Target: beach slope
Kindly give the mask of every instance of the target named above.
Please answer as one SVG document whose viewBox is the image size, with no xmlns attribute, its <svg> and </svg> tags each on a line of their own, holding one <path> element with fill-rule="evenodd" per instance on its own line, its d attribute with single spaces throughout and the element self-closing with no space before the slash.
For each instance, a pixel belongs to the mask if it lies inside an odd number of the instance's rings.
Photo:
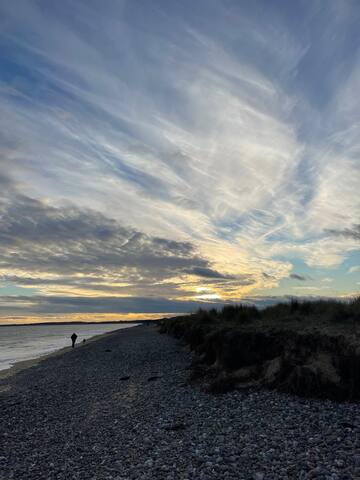
<svg viewBox="0 0 360 480">
<path fill-rule="evenodd" d="M 360 409 L 358 404 L 339 404 L 329 401 L 304 399 L 265 390 L 234 391 L 223 395 L 209 395 L 187 384 L 188 370 L 191 354 L 172 337 L 159 334 L 155 326 L 140 326 L 107 334 L 98 340 L 59 355 L 50 357 L 29 368 L 0 380 L 3 389 L 0 395 L 0 480 L 82 479 L 104 480 L 147 479 L 263 479 L 292 478 L 355 479 L 360 470 L 359 419 Z"/>
</svg>

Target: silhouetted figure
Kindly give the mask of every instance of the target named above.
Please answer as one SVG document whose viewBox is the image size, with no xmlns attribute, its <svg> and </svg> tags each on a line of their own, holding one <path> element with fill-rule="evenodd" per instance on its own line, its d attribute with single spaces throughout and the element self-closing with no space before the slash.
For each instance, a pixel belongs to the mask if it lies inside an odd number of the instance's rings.
<svg viewBox="0 0 360 480">
<path fill-rule="evenodd" d="M 72 343 L 72 348 L 76 347 L 75 346 L 75 344 L 77 337 L 76 333 L 73 333 L 71 337 Z"/>
</svg>

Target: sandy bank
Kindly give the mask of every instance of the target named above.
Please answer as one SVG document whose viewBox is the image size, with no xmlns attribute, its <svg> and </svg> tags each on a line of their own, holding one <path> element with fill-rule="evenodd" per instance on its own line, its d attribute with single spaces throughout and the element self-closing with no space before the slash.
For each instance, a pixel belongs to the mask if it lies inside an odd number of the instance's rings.
<svg viewBox="0 0 360 480">
<path fill-rule="evenodd" d="M 359 326 L 351 320 L 335 321 L 326 317 L 311 317 L 283 318 L 261 319 L 260 313 L 249 309 L 251 315 L 259 315 L 244 319 L 233 317 L 227 318 L 222 314 L 203 312 L 189 316 L 166 319 L 161 322 L 162 332 L 170 334 L 187 343 L 196 356 L 193 366 L 192 379 L 210 393 L 223 393 L 237 388 L 266 387 L 301 396 L 346 401 L 360 401 L 360 355 Z M 245 313 L 239 308 L 231 313 Z"/>
</svg>

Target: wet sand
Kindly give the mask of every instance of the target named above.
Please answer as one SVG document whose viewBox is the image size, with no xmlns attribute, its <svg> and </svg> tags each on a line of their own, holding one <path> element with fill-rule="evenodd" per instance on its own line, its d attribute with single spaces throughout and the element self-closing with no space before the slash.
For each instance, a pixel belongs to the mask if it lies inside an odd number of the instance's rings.
<svg viewBox="0 0 360 480">
<path fill-rule="evenodd" d="M 37 365 L 43 361 L 49 358 L 56 357 L 72 350 L 71 346 L 65 347 L 29 360 L 21 361 L 17 362 L 9 368 L 0 370 L 0 380 L 7 378 L 21 371 Z M 81 348 L 91 342 L 96 341 L 107 335 L 119 331 L 114 329 L 114 331 L 108 332 L 102 333 L 104 334 L 95 335 L 87 339 L 85 343 L 78 343 L 75 347 L 76 349 Z M 5 388 L 0 386 L 0 392 Z M 128 328 L 133 328 L 132 326 Z"/>
</svg>

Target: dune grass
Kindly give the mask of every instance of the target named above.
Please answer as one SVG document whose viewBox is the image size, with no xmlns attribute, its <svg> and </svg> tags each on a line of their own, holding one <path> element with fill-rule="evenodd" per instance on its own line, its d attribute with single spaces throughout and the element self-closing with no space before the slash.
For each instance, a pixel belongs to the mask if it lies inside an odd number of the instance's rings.
<svg viewBox="0 0 360 480">
<path fill-rule="evenodd" d="M 307 396 L 324 397 L 345 400 L 360 399 L 360 298 L 348 301 L 330 300 L 302 301 L 294 300 L 270 306 L 262 310 L 250 305 L 227 305 L 220 309 L 205 310 L 201 309 L 191 315 L 163 320 L 160 325 L 160 332 L 170 334 L 184 341 L 195 354 L 192 377 L 200 380 L 208 391 L 222 393 L 236 387 L 253 386 L 265 386 Z"/>
</svg>

